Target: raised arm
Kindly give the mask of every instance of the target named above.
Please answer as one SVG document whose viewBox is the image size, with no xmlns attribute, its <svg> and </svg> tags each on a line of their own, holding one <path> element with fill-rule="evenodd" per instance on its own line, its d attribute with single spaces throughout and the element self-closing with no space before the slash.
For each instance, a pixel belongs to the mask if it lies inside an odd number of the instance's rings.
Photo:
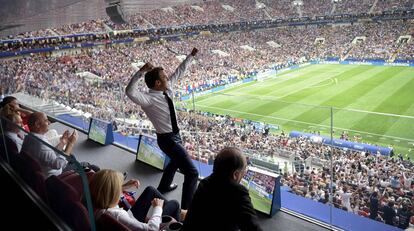
<svg viewBox="0 0 414 231">
<path fill-rule="evenodd" d="M 185 73 L 185 72 L 192 61 L 194 56 L 197 54 L 198 50 L 197 48 L 193 48 L 192 52 L 187 56 L 185 60 L 184 60 L 170 77 L 170 87 L 173 87 L 177 80 L 178 79 L 182 77 Z"/>
<path fill-rule="evenodd" d="M 138 81 L 146 72 L 150 71 L 153 67 L 153 65 L 149 62 L 148 62 L 137 72 L 135 73 L 128 84 L 126 88 L 126 95 L 135 103 L 139 105 L 144 106 L 149 105 L 150 103 L 149 99 L 141 92 L 136 90 Z"/>
</svg>

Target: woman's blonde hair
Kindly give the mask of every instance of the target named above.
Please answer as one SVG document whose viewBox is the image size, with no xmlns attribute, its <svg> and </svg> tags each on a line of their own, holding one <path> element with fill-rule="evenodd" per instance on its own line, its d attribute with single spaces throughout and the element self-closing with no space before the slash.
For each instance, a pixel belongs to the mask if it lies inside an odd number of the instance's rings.
<svg viewBox="0 0 414 231">
<path fill-rule="evenodd" d="M 107 169 L 103 169 L 94 174 L 89 186 L 93 204 L 94 207 L 100 209 L 106 209 L 114 206 L 118 203 L 121 193 L 122 193 L 123 177 L 121 173 L 113 170 Z"/>
</svg>

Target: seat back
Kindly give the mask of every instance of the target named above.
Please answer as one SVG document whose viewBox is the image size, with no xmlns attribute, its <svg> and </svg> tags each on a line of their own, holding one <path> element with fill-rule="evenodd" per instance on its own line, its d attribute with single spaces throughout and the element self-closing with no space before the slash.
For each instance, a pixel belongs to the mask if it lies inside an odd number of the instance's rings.
<svg viewBox="0 0 414 231">
<path fill-rule="evenodd" d="M 70 171 L 65 172 L 58 176 L 59 179 L 70 185 L 74 188 L 77 193 L 79 198 L 81 199 L 83 197 L 84 191 L 83 185 L 81 176 L 76 172 L 74 170 L 70 170 Z M 87 181 L 88 185 L 95 173 L 96 172 L 91 171 L 87 171 L 89 172 L 85 172 L 88 182 Z"/>
<path fill-rule="evenodd" d="M 68 224 L 72 228 L 79 231 L 90 230 L 90 223 L 87 210 L 81 202 L 78 194 L 74 188 L 60 179 L 56 176 L 50 176 L 46 181 L 46 185 L 49 201 L 50 206 L 56 214 Z"/>
<path fill-rule="evenodd" d="M 96 219 L 96 227 L 98 231 L 131 231 L 129 228 L 118 221 L 110 215 L 106 213 L 104 213 Z"/>
<path fill-rule="evenodd" d="M 2 135 L 0 135 L 0 158 L 2 158 L 5 160 L 7 160 L 6 154 L 7 155 L 9 156 L 13 154 L 18 154 L 18 149 L 15 143 L 9 137 Z"/>
<path fill-rule="evenodd" d="M 28 153 L 24 152 L 21 152 L 20 154 L 25 162 L 26 162 L 27 167 L 29 168 L 28 170 L 32 172 L 42 172 L 42 169 L 40 163 L 33 157 Z"/>
<path fill-rule="evenodd" d="M 14 169 L 20 176 L 38 195 L 46 204 L 48 201 L 46 190 L 45 179 L 40 167 L 40 164 L 32 157 L 26 153 L 19 153 L 21 154 L 13 155 L 9 156 L 11 164 Z"/>
</svg>

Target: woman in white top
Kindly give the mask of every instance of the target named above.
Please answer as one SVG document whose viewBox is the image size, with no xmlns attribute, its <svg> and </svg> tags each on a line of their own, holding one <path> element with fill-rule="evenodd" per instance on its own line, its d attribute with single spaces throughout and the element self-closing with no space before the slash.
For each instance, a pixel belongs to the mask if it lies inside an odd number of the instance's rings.
<svg viewBox="0 0 414 231">
<path fill-rule="evenodd" d="M 178 202 L 174 200 L 168 201 L 153 187 L 147 187 L 137 200 L 130 210 L 126 211 L 118 206 L 119 200 L 122 193 L 123 189 L 135 186 L 137 188 L 140 186 L 139 181 L 135 179 L 129 181 L 123 184 L 123 174 L 114 170 L 104 169 L 95 173 L 90 183 L 90 191 L 94 208 L 98 210 L 96 215 L 97 219 L 102 213 L 107 213 L 132 230 L 144 231 L 158 231 L 162 220 L 161 215 L 168 215 L 174 217 L 177 221 L 179 218 L 180 207 Z"/>
</svg>

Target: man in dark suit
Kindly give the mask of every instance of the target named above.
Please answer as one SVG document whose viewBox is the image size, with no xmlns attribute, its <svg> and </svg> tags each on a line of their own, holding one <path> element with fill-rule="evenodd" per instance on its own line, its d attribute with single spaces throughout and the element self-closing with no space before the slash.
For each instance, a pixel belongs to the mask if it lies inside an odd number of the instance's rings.
<svg viewBox="0 0 414 231">
<path fill-rule="evenodd" d="M 248 190 L 239 183 L 246 171 L 247 166 L 246 159 L 238 148 L 224 148 L 217 156 L 214 162 L 213 173 L 208 177 L 201 181 L 194 195 L 193 200 L 187 213 L 182 230 L 187 231 L 196 230 L 200 231 L 209 230 L 227 230 L 225 231 L 241 230 L 258 231 L 262 230 L 258 224 L 255 210 L 252 205 Z"/>
</svg>

